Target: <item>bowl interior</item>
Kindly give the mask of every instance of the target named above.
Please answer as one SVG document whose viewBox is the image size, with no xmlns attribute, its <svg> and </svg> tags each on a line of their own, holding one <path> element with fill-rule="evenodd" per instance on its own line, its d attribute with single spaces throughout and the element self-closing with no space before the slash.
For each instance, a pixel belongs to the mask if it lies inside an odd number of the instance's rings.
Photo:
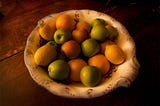
<svg viewBox="0 0 160 106">
<path fill-rule="evenodd" d="M 52 93 L 56 95 L 65 97 L 74 98 L 91 98 L 100 96 L 108 93 L 117 88 L 121 86 L 125 87 L 129 87 L 130 85 L 136 77 L 138 73 L 139 66 L 140 66 L 136 58 L 136 48 L 135 44 L 133 40 L 124 26 L 119 22 L 115 20 L 115 19 L 108 15 L 103 13 L 91 10 L 68 10 L 70 11 L 65 11 L 60 13 L 52 14 L 49 15 L 45 17 L 39 21 L 37 26 L 34 29 L 29 36 L 27 40 L 26 47 L 24 53 L 24 60 L 26 65 L 33 80 L 43 87 L 50 91 Z M 46 23 L 50 21 L 50 20 L 58 15 L 65 13 L 72 15 L 75 19 L 84 20 L 90 24 L 92 20 L 96 18 L 101 18 L 105 20 L 106 22 L 114 27 L 118 30 L 119 35 L 116 41 L 115 41 L 124 52 L 126 55 L 126 59 L 124 63 L 120 65 L 113 67 L 111 71 L 107 76 L 103 77 L 103 80 L 98 86 L 94 87 L 86 87 L 80 83 L 76 83 L 74 82 L 67 84 L 60 83 L 53 81 L 55 80 L 50 79 L 47 73 L 43 68 L 36 65 L 34 59 L 34 54 L 36 51 L 40 46 L 41 38 L 38 32 L 38 28 L 41 23 Z"/>
</svg>

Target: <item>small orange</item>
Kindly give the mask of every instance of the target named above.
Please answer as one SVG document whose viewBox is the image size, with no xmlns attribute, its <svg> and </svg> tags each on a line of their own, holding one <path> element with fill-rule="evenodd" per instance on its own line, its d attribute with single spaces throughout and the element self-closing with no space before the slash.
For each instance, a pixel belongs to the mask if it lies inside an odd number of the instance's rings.
<svg viewBox="0 0 160 106">
<path fill-rule="evenodd" d="M 73 59 L 68 62 L 68 63 L 70 67 L 70 78 L 69 76 L 70 80 L 75 81 L 80 81 L 80 72 L 83 67 L 87 65 L 87 64 L 83 59 L 77 58 L 78 59 Z"/>
<path fill-rule="evenodd" d="M 75 28 L 76 21 L 75 23 L 74 18 L 67 14 L 62 14 L 58 16 L 56 20 L 56 28 L 59 29 L 63 28 L 68 30 L 71 31 Z"/>
<path fill-rule="evenodd" d="M 79 43 L 81 43 L 89 37 L 89 36 L 88 32 L 84 29 L 75 29 L 74 31 L 73 29 L 72 35 L 73 39 L 77 41 Z"/>
<path fill-rule="evenodd" d="M 102 54 L 98 54 L 88 59 L 88 63 L 90 66 L 94 66 L 98 68 L 98 70 L 99 68 L 103 76 L 105 74 L 109 71 L 110 67 L 110 64 L 106 57 Z"/>
<path fill-rule="evenodd" d="M 78 57 L 80 53 L 81 49 L 79 43 L 74 40 L 70 40 L 66 42 L 61 46 L 61 52 L 65 54 L 69 59 L 73 59 Z"/>
<path fill-rule="evenodd" d="M 87 31 L 89 33 L 91 30 L 91 25 L 85 21 L 81 20 L 77 23 L 76 28 L 77 29 L 83 29 Z"/>
</svg>

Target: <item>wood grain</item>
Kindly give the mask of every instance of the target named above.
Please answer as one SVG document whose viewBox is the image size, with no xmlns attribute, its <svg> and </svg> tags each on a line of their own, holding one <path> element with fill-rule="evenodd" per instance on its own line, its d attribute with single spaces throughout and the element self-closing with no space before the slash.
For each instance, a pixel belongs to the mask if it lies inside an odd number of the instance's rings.
<svg viewBox="0 0 160 106">
<path fill-rule="evenodd" d="M 102 12 L 106 13 L 112 16 L 116 19 L 124 24 L 126 24 L 127 19 L 130 17 L 140 14 L 144 9 L 143 8 L 140 10 L 136 9 L 136 10 L 131 8 L 131 9 L 126 11 L 126 8 L 121 8 L 121 12 L 119 7 L 106 7 L 106 5 L 104 2 L 100 2 L 89 0 L 88 1 L 84 0 L 80 2 L 70 0 L 66 0 L 67 2 L 56 0 L 51 0 L 47 2 L 44 0 L 25 0 L 23 1 L 19 0 L 11 1 L 7 1 L 3 0 L 2 3 L 2 8 L 0 8 L 0 11 L 4 16 L 2 20 L 0 20 L 0 47 L 0 60 L 4 59 L 23 50 L 24 50 L 27 38 L 33 29 L 37 24 L 38 20 L 39 20 L 47 15 L 58 12 L 73 9 L 91 9 Z M 128 11 L 132 11 L 133 12 L 129 12 L 129 15 L 125 13 Z"/>
<path fill-rule="evenodd" d="M 86 1 L 84 1 L 84 0 L 79 3 L 77 3 L 77 1 L 68 0 L 70 1 L 65 2 L 57 0 L 51 0 L 47 2 L 44 0 L 38 1 L 28 0 L 24 0 L 23 2 L 20 0 L 14 1 L 4 1 L 6 0 L 2 1 L 2 10 L 0 7 L 0 12 L 5 15 L 3 19 L 1 20 L 0 21 L 1 28 L 0 29 L 0 60 L 1 60 L 14 54 L 20 51 L 24 50 L 27 38 L 33 29 L 37 24 L 38 20 L 39 20 L 45 16 L 50 14 L 71 9 L 79 9 L 83 8 L 94 9 L 95 7 L 99 9 L 104 9 L 100 6 L 104 4 L 101 3 L 89 1 L 85 3 L 87 4 L 81 4 Z"/>
<path fill-rule="evenodd" d="M 117 96 L 111 96 L 114 94 L 110 94 L 97 98 L 91 99 L 89 103 L 88 100 L 82 99 L 70 99 L 66 98 L 58 97 L 52 94 L 45 89 L 35 83 L 32 79 L 26 67 L 25 66 L 23 58 L 23 52 L 21 52 L 17 54 L 1 62 L 0 63 L 1 70 L 0 71 L 1 78 L 0 83 L 0 104 L 3 105 L 7 105 L 12 104 L 21 105 L 25 104 L 26 105 L 39 105 L 37 104 L 46 105 L 44 104 L 52 105 L 50 104 L 59 105 L 72 105 L 76 103 L 77 104 L 81 105 L 85 103 L 86 104 L 96 104 L 98 105 L 99 103 L 104 104 L 110 104 L 110 102 L 118 101 L 121 105 L 121 101 L 117 99 L 118 100 L 110 100 L 113 98 L 119 98 L 118 95 L 119 95 L 120 97 L 119 92 Z M 109 99 L 108 100 L 104 102 L 105 99 Z M 94 101 L 97 100 L 98 100 L 98 102 Z"/>
</svg>

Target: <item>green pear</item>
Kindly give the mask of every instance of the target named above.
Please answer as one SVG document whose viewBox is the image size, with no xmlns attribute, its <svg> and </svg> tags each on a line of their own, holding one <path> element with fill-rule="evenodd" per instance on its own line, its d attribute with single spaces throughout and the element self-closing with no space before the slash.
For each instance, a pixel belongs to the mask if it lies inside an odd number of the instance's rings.
<svg viewBox="0 0 160 106">
<path fill-rule="evenodd" d="M 93 87 L 99 84 L 101 80 L 101 74 L 100 70 L 96 67 L 95 66 L 91 66 L 87 65 L 89 66 L 85 66 L 81 69 L 80 76 L 81 81 L 84 85 L 89 87 Z"/>
<path fill-rule="evenodd" d="M 90 35 L 92 39 L 94 39 L 100 41 L 104 41 L 108 36 L 108 30 L 104 27 L 106 26 L 102 25 L 98 24 L 99 25 L 96 25 L 92 27 Z"/>
<path fill-rule="evenodd" d="M 52 79 L 60 81 L 65 80 L 69 77 L 69 75 L 70 71 L 69 66 L 67 62 L 61 59 L 60 59 L 53 61 L 50 65 L 49 63 L 48 69 L 49 75 Z"/>
<path fill-rule="evenodd" d="M 91 57 L 100 51 L 100 46 L 96 40 L 94 39 L 93 39 L 89 38 L 91 39 L 86 39 L 86 40 L 82 42 L 81 46 L 83 55 L 85 55 L 87 57 Z"/>
<path fill-rule="evenodd" d="M 109 34 L 108 38 L 111 40 L 113 40 L 117 38 L 118 34 L 118 33 L 117 29 L 110 25 L 107 25 L 106 28 L 107 29 Z"/>
<path fill-rule="evenodd" d="M 97 25 L 105 25 L 105 20 L 103 19 L 97 18 L 93 20 L 91 24 L 92 26 L 93 27 Z"/>
</svg>

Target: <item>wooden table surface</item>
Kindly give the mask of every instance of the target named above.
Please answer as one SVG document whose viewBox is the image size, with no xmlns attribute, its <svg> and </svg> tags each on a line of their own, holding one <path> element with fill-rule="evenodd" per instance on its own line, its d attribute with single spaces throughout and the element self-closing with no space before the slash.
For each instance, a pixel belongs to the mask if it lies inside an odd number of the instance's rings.
<svg viewBox="0 0 160 106">
<path fill-rule="evenodd" d="M 158 4 L 158 1 L 146 0 L 148 1 L 142 0 L 141 1 L 135 0 L 121 0 L 121 2 L 117 0 L 110 0 L 109 4 L 107 4 L 106 0 L 0 0 L 0 106 L 7 105 L 9 106 L 14 105 L 45 105 L 43 106 L 50 105 L 104 105 L 152 105 L 158 103 L 156 97 L 158 96 L 158 92 L 160 88 L 160 36 L 160 4 Z M 138 75 L 136 79 L 129 88 L 119 88 L 112 92 L 103 96 L 91 99 L 72 99 L 59 97 L 54 95 L 34 82 L 29 73 L 24 63 L 24 51 L 26 43 L 27 38 L 33 29 L 37 25 L 37 21 L 47 15 L 71 9 L 90 9 L 106 13 L 122 23 L 128 30 L 130 34 L 133 38 L 136 44 L 137 50 L 137 58 L 141 66 Z"/>
</svg>

